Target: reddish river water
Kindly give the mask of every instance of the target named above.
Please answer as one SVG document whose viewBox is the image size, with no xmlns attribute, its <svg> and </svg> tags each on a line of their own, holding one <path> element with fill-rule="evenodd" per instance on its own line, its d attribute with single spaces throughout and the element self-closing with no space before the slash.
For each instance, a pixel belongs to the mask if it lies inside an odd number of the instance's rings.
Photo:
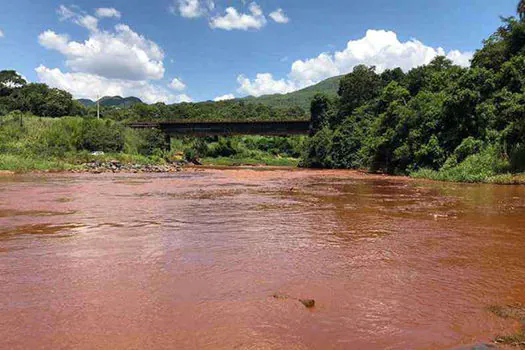
<svg viewBox="0 0 525 350">
<path fill-rule="evenodd" d="M 487 306 L 525 301 L 525 187 L 431 183 L 410 180 L 367 176 L 345 171 L 262 170 L 241 169 L 194 171 L 162 175 L 29 175 L 0 178 L 0 348 L 8 349 L 332 349 L 445 349 L 472 343 L 485 342 L 499 334 L 509 334 L 517 329 L 514 321 L 500 319 L 486 311 Z M 274 299 L 273 293 L 315 299 L 316 307 L 310 310 L 294 299 Z"/>
</svg>

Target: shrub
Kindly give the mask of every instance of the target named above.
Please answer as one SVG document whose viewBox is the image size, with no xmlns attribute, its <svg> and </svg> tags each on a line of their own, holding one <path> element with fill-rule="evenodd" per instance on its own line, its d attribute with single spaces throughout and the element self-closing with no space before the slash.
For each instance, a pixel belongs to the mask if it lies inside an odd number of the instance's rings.
<svg viewBox="0 0 525 350">
<path fill-rule="evenodd" d="M 123 127 L 109 120 L 85 119 L 83 125 L 83 138 L 81 144 L 81 148 L 86 150 L 93 151 L 116 152 L 121 152 L 124 147 Z"/>
</svg>

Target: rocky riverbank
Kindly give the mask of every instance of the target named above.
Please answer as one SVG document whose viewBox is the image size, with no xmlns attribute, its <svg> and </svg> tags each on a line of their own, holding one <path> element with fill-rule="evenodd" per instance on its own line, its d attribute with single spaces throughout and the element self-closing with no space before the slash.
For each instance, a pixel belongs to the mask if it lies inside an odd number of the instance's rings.
<svg viewBox="0 0 525 350">
<path fill-rule="evenodd" d="M 172 163 L 160 165 L 148 164 L 126 164 L 114 160 L 112 161 L 98 161 L 82 164 L 80 168 L 73 170 L 75 172 L 104 173 L 119 173 L 123 172 L 128 173 L 171 173 L 183 171 L 183 163 Z"/>
</svg>

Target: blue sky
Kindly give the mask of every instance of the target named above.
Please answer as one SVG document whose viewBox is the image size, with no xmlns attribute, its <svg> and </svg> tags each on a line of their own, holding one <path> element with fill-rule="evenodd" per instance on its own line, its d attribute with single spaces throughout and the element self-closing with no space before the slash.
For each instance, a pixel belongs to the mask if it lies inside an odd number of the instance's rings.
<svg viewBox="0 0 525 350">
<path fill-rule="evenodd" d="M 376 0 L 361 1 L 347 0 L 260 0 L 255 2 L 236 0 L 159 0 L 141 1 L 119 0 L 78 0 L 71 2 L 48 0 L 2 0 L 0 15 L 0 69 L 15 69 L 31 81 L 39 81 L 68 90 L 78 97 L 93 97 L 107 94 L 136 95 L 148 102 L 202 101 L 221 97 L 226 98 L 293 91 L 334 75 L 346 73 L 359 63 L 376 65 L 379 71 L 396 65 L 406 69 L 426 63 L 437 54 L 446 54 L 457 63 L 466 65 L 471 55 L 500 24 L 499 16 L 514 15 L 517 0 L 443 0 L 439 1 L 413 0 L 398 1 Z"/>
</svg>

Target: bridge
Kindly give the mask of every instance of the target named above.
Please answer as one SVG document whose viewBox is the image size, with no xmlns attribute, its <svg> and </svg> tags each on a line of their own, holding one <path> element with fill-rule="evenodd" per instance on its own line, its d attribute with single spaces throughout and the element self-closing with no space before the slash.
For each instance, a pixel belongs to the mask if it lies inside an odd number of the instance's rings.
<svg viewBox="0 0 525 350">
<path fill-rule="evenodd" d="M 310 121 L 306 120 L 276 121 L 197 121 L 179 120 L 177 121 L 147 122 L 139 122 L 127 124 L 129 127 L 137 129 L 158 129 L 164 132 L 168 137 L 183 136 L 224 136 L 241 135 L 282 136 L 308 134 L 310 130 Z"/>
</svg>

